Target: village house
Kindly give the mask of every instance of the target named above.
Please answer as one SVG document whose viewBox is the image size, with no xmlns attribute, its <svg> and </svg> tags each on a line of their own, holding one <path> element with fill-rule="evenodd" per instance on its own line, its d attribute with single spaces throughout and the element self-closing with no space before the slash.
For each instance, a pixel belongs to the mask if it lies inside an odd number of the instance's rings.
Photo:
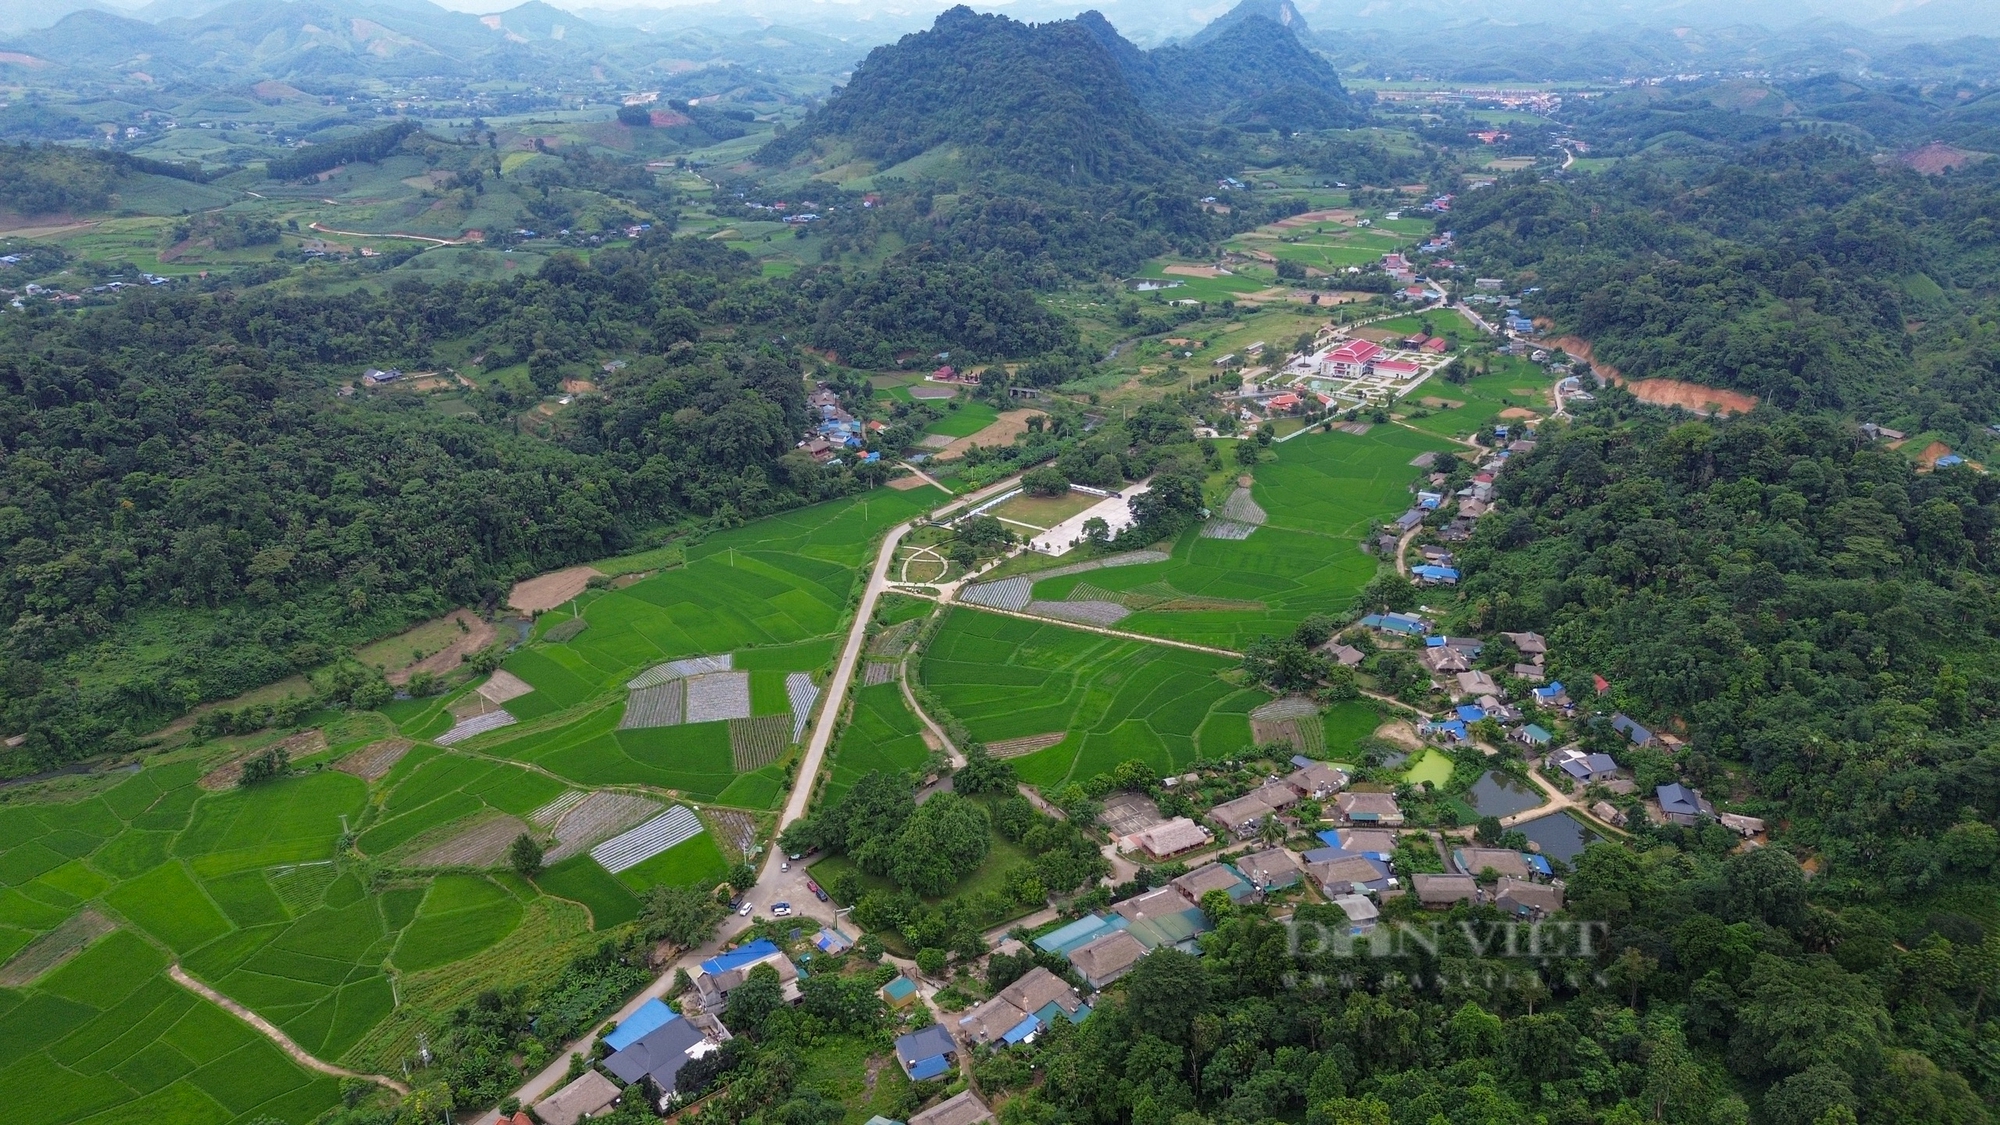
<svg viewBox="0 0 2000 1125">
<path fill-rule="evenodd" d="M 1563 889 L 1559 886 L 1535 883 L 1509 877 L 1502 877 L 1493 891 L 1493 901 L 1502 912 L 1526 919 L 1536 920 L 1554 915 L 1562 909 L 1564 898 Z"/>
<path fill-rule="evenodd" d="M 1472 875 L 1417 873 L 1411 876 L 1412 888 L 1420 904 L 1427 909 L 1446 909 L 1460 902 L 1476 902 L 1480 896 L 1476 880 Z"/>
<path fill-rule="evenodd" d="M 1292 762 L 1299 767 L 1284 778 L 1285 783 L 1302 798 L 1323 801 L 1335 795 L 1346 787 L 1350 778 L 1345 771 L 1326 763 L 1295 756 Z"/>
<path fill-rule="evenodd" d="M 1619 768 L 1617 762 L 1607 754 L 1586 752 L 1576 745 L 1560 748 L 1546 757 L 1545 766 L 1551 770 L 1558 770 L 1578 784 L 1590 784 L 1610 779 Z"/>
<path fill-rule="evenodd" d="M 970 1090 L 966 1090 L 930 1108 L 914 1114 L 909 1118 L 908 1125 L 984 1125 L 995 1120 L 994 1113 Z"/>
<path fill-rule="evenodd" d="M 1367 855 L 1346 853 L 1337 849 L 1327 848 L 1307 852 L 1305 872 L 1329 899 L 1346 894 L 1381 893 L 1393 885 L 1394 879 L 1388 863 Z"/>
<path fill-rule="evenodd" d="M 1488 696 L 1497 696 L 1500 690 L 1498 684 L 1491 675 L 1483 671 L 1475 670 L 1457 673 L 1456 678 L 1460 695 L 1473 697 Z"/>
<path fill-rule="evenodd" d="M 676 1016 L 606 1058 L 603 1066 L 627 1086 L 644 1078 L 650 1078 L 666 1100 L 677 1094 L 677 1076 L 687 1063 L 718 1049 L 718 1045 L 709 1039 L 689 1020 Z"/>
<path fill-rule="evenodd" d="M 1452 850 L 1452 860 L 1461 873 L 1477 877 L 1490 870 L 1497 877 L 1529 878 L 1537 872 L 1530 862 L 1531 857 L 1510 849 L 1467 847 Z"/>
<path fill-rule="evenodd" d="M 1459 673 L 1470 671 L 1470 658 L 1463 650 L 1446 646 L 1426 647 L 1419 659 L 1434 674 L 1455 676 Z"/>
<path fill-rule="evenodd" d="M 1654 734 L 1624 714 L 1620 713 L 1613 716 L 1611 723 L 1613 729 L 1626 736 L 1634 745 L 1643 746 L 1650 744 L 1655 740 Z"/>
<path fill-rule="evenodd" d="M 553 1094 L 534 1105 L 534 1112 L 545 1125 L 575 1125 L 587 1117 L 598 1116 L 617 1103 L 622 1092 L 619 1086 L 597 1070 L 591 1069 L 565 1085 Z"/>
<path fill-rule="evenodd" d="M 914 1080 L 924 1080 L 938 1077 L 953 1069 L 957 1061 L 958 1044 L 942 1025 L 932 1024 L 898 1037 L 894 1045 L 898 1061 L 908 1076 Z"/>
<path fill-rule="evenodd" d="M 1700 792 L 1677 782 L 1656 787 L 1656 797 L 1662 814 L 1668 822 L 1685 827 L 1693 827 L 1714 818 L 1716 814 L 1712 804 L 1704 798 Z"/>
<path fill-rule="evenodd" d="M 1144 943 L 1126 930 L 1114 930 L 1070 952 L 1068 958 L 1071 965 L 1093 990 L 1100 990 L 1123 977 L 1150 951 Z"/>
<path fill-rule="evenodd" d="M 1380 912 L 1374 901 L 1362 895 L 1348 894 L 1334 897 L 1331 903 L 1341 909 L 1348 919 L 1349 924 L 1348 931 L 1351 936 L 1365 936 L 1373 932 L 1378 923 Z"/>
<path fill-rule="evenodd" d="M 1356 667 L 1365 659 L 1365 655 L 1360 649 L 1340 642 L 1336 639 L 1331 639 L 1319 647 L 1319 652 L 1342 667 Z"/>
<path fill-rule="evenodd" d="M 1366 793 L 1344 792 L 1335 799 L 1335 808 L 1338 821 L 1350 824 L 1374 826 L 1401 827 L 1404 821 L 1403 814 L 1394 796 L 1388 793 Z"/>
<path fill-rule="evenodd" d="M 1594 816 L 1603 821 L 1614 826 L 1624 826 L 1626 816 L 1608 801 L 1600 800 L 1592 805 L 1590 810 Z"/>
<path fill-rule="evenodd" d="M 1003 1043 L 1010 1045 L 1025 1041 L 1054 1018 L 1066 1018 L 1076 1023 L 1089 1012 L 1074 988 L 1044 967 L 1038 966 L 957 1020 L 959 1037 L 968 1044 Z"/>
<path fill-rule="evenodd" d="M 798 968 L 771 940 L 759 939 L 728 953 L 720 954 L 703 962 L 693 980 L 693 999 L 703 1011 L 719 1011 L 726 1007 L 728 995 L 745 981 L 757 966 L 768 964 L 778 973 L 785 1003 L 796 1004 L 801 998 Z"/>
<path fill-rule="evenodd" d="M 1521 664 L 1517 663 L 1511 667 L 1511 674 L 1517 678 L 1536 684 L 1542 683 L 1545 679 L 1545 670 L 1542 666 L 1535 664 Z"/>
<path fill-rule="evenodd" d="M 1546 639 L 1541 635 L 1533 632 L 1503 632 L 1501 635 L 1514 645 L 1519 653 L 1530 657 L 1547 653 Z"/>
<path fill-rule="evenodd" d="M 1552 733 L 1537 724 L 1530 723 L 1511 732 L 1508 737 L 1532 748 L 1545 745 L 1552 740 Z"/>
<path fill-rule="evenodd" d="M 1163 859 L 1205 846 L 1212 842 L 1213 836 L 1208 830 L 1187 817 L 1176 817 L 1124 837 L 1124 847 L 1126 851 L 1138 850 L 1155 859 Z"/>
<path fill-rule="evenodd" d="M 1225 892 L 1233 902 L 1240 904 L 1255 897 L 1256 889 L 1233 868 L 1224 863 L 1211 863 L 1195 868 L 1168 883 L 1190 906 L 1199 907 L 1202 899 L 1209 892 L 1219 890 Z"/>
<path fill-rule="evenodd" d="M 1232 864 L 1242 876 L 1262 893 L 1282 889 L 1298 884 L 1302 874 L 1297 861 L 1284 848 L 1273 848 L 1240 857 Z"/>
</svg>

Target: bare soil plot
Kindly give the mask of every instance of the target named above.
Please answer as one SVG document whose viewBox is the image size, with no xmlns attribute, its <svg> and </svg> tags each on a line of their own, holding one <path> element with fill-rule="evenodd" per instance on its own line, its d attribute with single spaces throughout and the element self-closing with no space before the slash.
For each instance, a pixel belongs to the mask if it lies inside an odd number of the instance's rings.
<svg viewBox="0 0 2000 1125">
<path fill-rule="evenodd" d="M 1951 448 L 1942 442 L 1933 441 L 1916 454 L 1917 463 L 1934 469 L 1938 459 L 1951 453 Z"/>
<path fill-rule="evenodd" d="M 271 746 L 244 750 L 230 761 L 206 774 L 198 783 L 201 788 L 212 791 L 233 788 L 241 778 L 243 764 L 273 748 L 283 749 L 289 757 L 295 759 L 323 751 L 327 748 L 327 740 L 322 730 L 315 729 L 293 735 Z"/>
<path fill-rule="evenodd" d="M 599 572 L 590 566 L 576 566 L 542 575 L 517 583 L 510 595 L 508 604 L 514 608 L 529 613 L 555 608 L 569 601 L 586 589 L 590 578 L 599 576 Z"/>
<path fill-rule="evenodd" d="M 1328 222 L 1343 224 L 1351 224 L 1357 220 L 1358 214 L 1352 210 L 1335 208 L 1309 211 L 1280 220 L 1273 225 L 1279 228 L 1294 228 Z"/>
<path fill-rule="evenodd" d="M 926 486 L 928 482 L 920 476 L 911 475 L 895 478 L 888 482 L 888 487 L 901 491 L 908 491 Z"/>
<path fill-rule="evenodd" d="M 488 680 L 477 689 L 478 695 L 495 704 L 501 704 L 532 692 L 534 687 L 505 669 L 497 669 L 490 676 Z"/>
<path fill-rule="evenodd" d="M 1106 799 L 1099 820 L 1114 837 L 1141 832 L 1165 820 L 1155 802 L 1144 794 L 1122 792 Z"/>
<path fill-rule="evenodd" d="M 950 446 L 956 439 L 946 434 L 926 434 L 918 439 L 917 444 L 922 448 L 934 450 L 941 450 Z"/>
<path fill-rule="evenodd" d="M 1710 387 L 1671 379 L 1643 379 L 1625 384 L 1627 390 L 1640 400 L 1660 405 L 1679 406 L 1700 414 L 1747 413 L 1759 403 L 1756 397 L 1736 391 Z"/>
<path fill-rule="evenodd" d="M 1509 407 L 1502 410 L 1499 414 L 1500 418 L 1509 420 L 1522 419 L 1531 419 L 1538 416 L 1533 412 L 1522 407 Z"/>
<path fill-rule="evenodd" d="M 1041 734 L 994 742 L 987 745 L 988 753 L 995 758 L 1009 758 L 1022 756 L 1057 745 L 1067 736 L 1065 731 L 1055 731 Z"/>
<path fill-rule="evenodd" d="M 528 832 L 527 826 L 512 816 L 498 816 L 467 826 L 443 840 L 425 847 L 409 856 L 404 864 L 417 867 L 469 866 L 476 867 L 496 867 L 506 860 L 508 848 L 516 838 Z"/>
<path fill-rule="evenodd" d="M 733 767 L 739 772 L 747 773 L 775 762 L 791 743 L 791 724 L 785 715 L 767 715 L 729 720 L 728 728 Z"/>
<path fill-rule="evenodd" d="M 1027 418 L 1043 414 L 1041 410 L 1024 409 L 1004 412 L 999 415 L 997 420 L 974 434 L 955 441 L 938 455 L 939 459 L 948 459 L 960 456 L 974 445 L 990 447 L 1002 447 L 1011 445 L 1017 436 L 1027 432 Z"/>
<path fill-rule="evenodd" d="M 917 384 L 909 387 L 908 392 L 913 399 L 928 401 L 939 401 L 946 400 L 956 397 L 957 391 L 955 387 L 947 385 L 929 384 Z"/>
<path fill-rule="evenodd" d="M 31 942 L 0 968 L 0 987 L 17 988 L 26 986 L 79 953 L 91 942 L 117 928 L 110 920 L 93 908 L 86 908 L 49 932 Z"/>
<path fill-rule="evenodd" d="M 334 767 L 370 782 L 378 780 L 387 774 L 413 744 L 409 739 L 391 738 L 372 743 L 348 755 Z"/>
<path fill-rule="evenodd" d="M 545 863 L 553 864 L 581 853 L 598 843 L 658 815 L 665 807 L 658 801 L 642 795 L 613 791 L 599 791 L 571 804 L 553 819 L 553 833 L 557 843 L 545 854 Z M 568 798 L 568 794 L 532 815 L 539 822 L 545 813 Z"/>
<path fill-rule="evenodd" d="M 1164 267 L 1163 274 L 1178 276 L 1187 276 L 1201 278 L 1214 278 L 1226 275 L 1219 267 L 1206 265 L 1188 265 L 1177 264 Z"/>
<path fill-rule="evenodd" d="M 1423 751 L 1426 747 L 1422 740 L 1406 720 L 1391 720 L 1379 725 L 1373 733 L 1373 737 L 1412 751 Z"/>
</svg>

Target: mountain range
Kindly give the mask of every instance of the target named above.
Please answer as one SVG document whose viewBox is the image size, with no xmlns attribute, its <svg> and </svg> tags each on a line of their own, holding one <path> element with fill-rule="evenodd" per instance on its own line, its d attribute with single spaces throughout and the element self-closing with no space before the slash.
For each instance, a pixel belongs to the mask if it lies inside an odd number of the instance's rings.
<svg viewBox="0 0 2000 1125">
<path fill-rule="evenodd" d="M 781 164 L 808 156 L 864 158 L 884 168 L 948 146 L 967 164 L 1065 183 L 1159 180 L 1177 174 L 1189 155 L 1175 128 L 1214 120 L 1270 127 L 1342 125 L 1353 120 L 1353 107 L 1334 69 L 1299 43 L 1293 28 L 1255 12 L 1231 19 L 1221 31 L 1199 42 L 1142 51 L 1093 10 L 1071 20 L 1029 24 L 960 6 L 941 14 L 931 28 L 870 52 L 847 84 L 790 133 L 766 146 L 756 157 L 761 164 Z"/>
</svg>

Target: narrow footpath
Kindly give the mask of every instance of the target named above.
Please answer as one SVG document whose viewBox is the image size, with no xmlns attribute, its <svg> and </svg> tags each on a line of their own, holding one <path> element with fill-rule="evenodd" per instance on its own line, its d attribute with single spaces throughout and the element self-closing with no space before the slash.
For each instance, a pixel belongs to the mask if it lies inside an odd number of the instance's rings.
<svg viewBox="0 0 2000 1125">
<path fill-rule="evenodd" d="M 411 1093 L 410 1087 L 399 1081 L 380 1075 L 354 1071 L 326 1062 L 308 1053 L 268 1020 L 188 974 L 177 961 L 168 968 L 170 977 L 177 983 L 238 1018 L 269 1039 L 297 1063 L 314 1071 L 336 1077 L 362 1079 L 382 1086 L 404 1096 Z"/>
</svg>

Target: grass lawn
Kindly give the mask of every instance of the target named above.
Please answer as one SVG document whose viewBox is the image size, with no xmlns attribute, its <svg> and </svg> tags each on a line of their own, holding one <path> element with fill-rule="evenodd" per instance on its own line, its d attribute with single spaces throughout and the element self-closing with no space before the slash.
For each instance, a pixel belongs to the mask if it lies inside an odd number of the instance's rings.
<svg viewBox="0 0 2000 1125">
<path fill-rule="evenodd" d="M 1110 638 L 1053 624 L 1042 624 L 965 609 L 954 609 L 919 666 L 922 679 L 952 713 L 989 746 L 1016 739 L 1061 734 L 1061 741 L 1017 760 L 1022 778 L 1040 786 L 1107 773 L 1126 760 L 1141 759 L 1164 773 L 1199 757 L 1223 756 L 1251 746 L 1248 712 L 1269 697 L 1264 692 L 1236 687 L 1218 675 L 1235 663 L 1220 657 Z"/>
<path fill-rule="evenodd" d="M 1471 377 L 1464 384 L 1455 384 L 1436 378 L 1426 381 L 1401 407 L 1433 409 L 1425 400 L 1434 399 L 1458 404 L 1423 417 L 1410 419 L 1408 424 L 1431 434 L 1460 436 L 1469 435 L 1502 420 L 1502 413 L 1513 409 L 1516 413 L 1503 420 L 1517 424 L 1524 419 L 1521 411 L 1544 417 L 1549 409 L 1546 394 L 1552 378 L 1535 365 L 1518 357 L 1494 356 L 1487 361 L 1492 373 Z"/>
<path fill-rule="evenodd" d="M 1045 530 L 1078 513 L 1100 502 L 1101 498 L 1072 491 L 1053 497 L 1040 497 L 1024 492 L 991 510 L 988 514 L 1002 519 L 1031 525 Z M 1018 526 L 1010 525 L 1017 533 L 1021 530 Z"/>
</svg>

